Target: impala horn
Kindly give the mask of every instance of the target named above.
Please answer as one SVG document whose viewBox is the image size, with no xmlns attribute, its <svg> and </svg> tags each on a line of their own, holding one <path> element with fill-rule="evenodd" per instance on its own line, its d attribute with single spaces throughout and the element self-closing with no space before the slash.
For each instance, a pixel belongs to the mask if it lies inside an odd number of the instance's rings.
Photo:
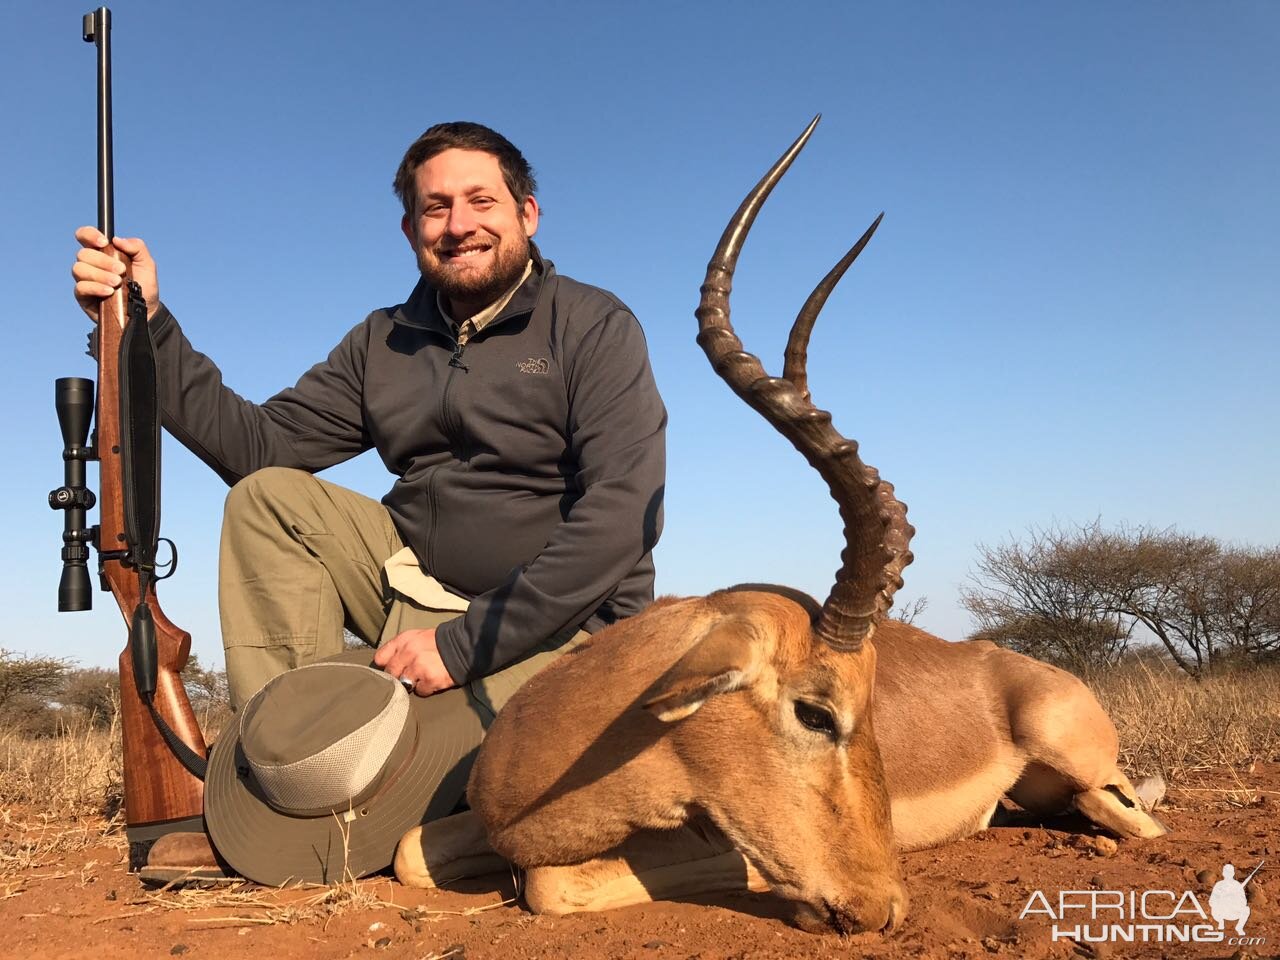
<svg viewBox="0 0 1280 960">
<path fill-rule="evenodd" d="M 816 318 L 834 287 L 871 238 L 882 219 L 882 213 L 809 296 L 793 324 L 785 354 L 783 378 L 769 377 L 757 357 L 745 351 L 730 322 L 729 299 L 736 262 L 746 237 L 765 200 L 807 142 L 820 119 L 818 115 L 746 197 L 725 230 L 709 264 L 696 313 L 699 323 L 698 340 L 719 376 L 797 448 L 825 480 L 842 516 L 845 538 L 842 563 L 814 629 L 829 646 L 842 651 L 858 651 L 890 609 L 894 593 L 902 586 L 902 569 L 913 560 L 908 546 L 915 529 L 906 520 L 906 506 L 895 497 L 893 487 L 859 459 L 857 443 L 841 436 L 832 426 L 830 414 L 812 405 L 806 373 L 808 339 Z"/>
</svg>

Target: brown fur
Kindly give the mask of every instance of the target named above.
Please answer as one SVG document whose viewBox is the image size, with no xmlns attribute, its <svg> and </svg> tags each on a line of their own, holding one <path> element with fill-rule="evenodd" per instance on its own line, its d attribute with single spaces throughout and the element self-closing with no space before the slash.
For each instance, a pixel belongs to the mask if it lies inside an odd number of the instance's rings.
<svg viewBox="0 0 1280 960">
<path fill-rule="evenodd" d="M 985 828 L 998 801 L 1006 794 L 1032 812 L 1052 814 L 1083 806 L 1077 800 L 1110 784 L 1122 784 L 1133 792 L 1117 765 L 1118 741 L 1113 725 L 1084 683 L 1064 671 L 982 641 L 950 643 L 911 626 L 887 620 L 875 635 L 879 655 L 875 699 L 876 720 L 894 814 L 895 838 L 902 850 L 920 849 L 963 837 Z M 1123 837 L 1152 837 L 1165 832 L 1139 805 L 1133 817 L 1095 821 Z M 931 733 L 920 737 L 922 726 Z"/>
<path fill-rule="evenodd" d="M 1001 797 L 1008 795 L 1032 811 L 1050 813 L 1073 808 L 1122 837 L 1156 837 L 1164 830 L 1144 809 L 1118 766 L 1115 729 L 1087 688 L 1068 673 L 983 642 L 951 643 L 895 621 L 886 621 L 862 652 L 842 655 L 811 641 L 809 610 L 775 592 L 727 591 L 696 599 L 664 598 L 640 616 L 609 629 L 534 678 L 506 707 L 490 732 L 472 776 L 468 795 L 476 812 L 411 831 L 402 844 L 396 872 L 406 883 L 429 884 L 434 874 L 458 875 L 478 850 L 460 848 L 457 837 L 487 835 L 494 849 L 530 871 L 527 897 L 534 910 L 559 913 L 764 883 L 806 906 L 809 926 L 875 927 L 902 915 L 905 903 L 887 834 L 889 800 L 899 849 L 918 849 L 967 836 L 986 828 Z M 788 708 L 796 694 L 836 707 L 845 737 L 837 749 L 797 726 Z"/>
<path fill-rule="evenodd" d="M 869 644 L 857 653 L 839 653 L 813 641 L 808 614 L 793 602 L 769 593 L 723 592 L 657 607 L 600 634 L 589 646 L 557 662 L 528 683 L 504 708 L 488 735 L 467 790 L 471 806 L 484 823 L 493 848 L 523 867 L 561 866 L 598 857 L 639 830 L 672 830 L 701 815 L 708 818 L 781 894 L 805 904 L 838 927 L 878 929 L 902 911 L 903 896 L 892 846 L 882 767 L 868 711 L 876 654 Z M 795 718 L 793 700 L 798 695 L 836 710 L 841 733 L 838 743 L 805 727 Z"/>
</svg>

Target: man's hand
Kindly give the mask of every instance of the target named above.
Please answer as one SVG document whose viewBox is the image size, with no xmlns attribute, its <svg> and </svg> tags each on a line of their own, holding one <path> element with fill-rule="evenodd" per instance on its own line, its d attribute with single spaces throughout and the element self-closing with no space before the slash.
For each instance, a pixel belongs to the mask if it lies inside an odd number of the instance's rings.
<svg viewBox="0 0 1280 960">
<path fill-rule="evenodd" d="M 457 685 L 446 669 L 437 649 L 434 629 L 411 629 L 400 633 L 377 649 L 374 656 L 374 663 L 394 677 L 413 682 L 413 693 L 424 697 L 453 687 Z"/>
<path fill-rule="evenodd" d="M 100 300 L 113 294 L 121 284 L 125 268 L 123 263 L 103 250 L 108 244 L 108 238 L 94 227 L 83 226 L 74 234 L 81 246 L 72 269 L 75 280 L 75 297 L 80 306 L 93 321 L 97 321 Z M 131 261 L 133 279 L 140 285 L 146 302 L 148 320 L 152 319 L 159 306 L 158 281 L 155 263 L 142 239 L 115 237 L 111 243 Z"/>
</svg>

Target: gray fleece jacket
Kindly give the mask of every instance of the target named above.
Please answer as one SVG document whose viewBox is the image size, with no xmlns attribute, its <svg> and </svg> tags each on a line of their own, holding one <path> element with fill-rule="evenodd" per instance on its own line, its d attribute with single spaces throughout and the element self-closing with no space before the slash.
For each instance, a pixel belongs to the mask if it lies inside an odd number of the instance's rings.
<svg viewBox="0 0 1280 960">
<path fill-rule="evenodd" d="M 534 270 L 500 314 L 460 350 L 437 307 L 435 291 L 421 280 L 404 304 L 374 311 L 292 387 L 257 405 L 227 389 L 214 362 L 194 350 L 164 305 L 150 322 L 158 361 L 165 428 L 230 484 L 265 466 L 288 466 L 316 472 L 374 447 L 397 480 L 382 501 L 426 571 L 472 602 L 467 612 L 437 628 L 437 643 L 445 666 L 458 684 L 490 674 L 550 637 L 597 628 L 639 611 L 653 599 L 654 568 L 651 553 L 662 528 L 666 413 L 654 383 L 642 330 L 627 308 L 607 292 L 562 276 L 532 247 Z"/>
</svg>

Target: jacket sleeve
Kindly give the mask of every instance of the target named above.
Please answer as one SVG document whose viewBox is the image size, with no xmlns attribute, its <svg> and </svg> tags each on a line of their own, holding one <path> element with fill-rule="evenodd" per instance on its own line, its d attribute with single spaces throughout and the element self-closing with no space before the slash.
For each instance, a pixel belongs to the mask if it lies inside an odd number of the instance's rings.
<svg viewBox="0 0 1280 960">
<path fill-rule="evenodd" d="M 545 640 L 574 629 L 590 617 L 657 542 L 661 529 L 664 486 L 666 413 L 653 378 L 644 337 L 636 318 L 617 308 L 588 329 L 565 362 L 569 405 L 569 446 L 577 468 L 574 479 L 580 494 L 538 555 L 495 588 L 474 598 L 465 614 L 436 628 L 437 648 L 450 674 L 458 684 L 491 674 Z"/>
<path fill-rule="evenodd" d="M 257 470 L 269 466 L 287 466 L 314 472 L 355 456 L 372 445 L 362 418 L 362 385 L 367 342 L 367 324 L 356 326 L 324 361 L 311 368 L 292 386 L 259 405 L 243 398 L 223 384 L 222 375 L 213 361 L 193 348 L 164 304 L 150 322 L 158 366 L 160 402 L 165 429 L 230 484 Z"/>
</svg>

